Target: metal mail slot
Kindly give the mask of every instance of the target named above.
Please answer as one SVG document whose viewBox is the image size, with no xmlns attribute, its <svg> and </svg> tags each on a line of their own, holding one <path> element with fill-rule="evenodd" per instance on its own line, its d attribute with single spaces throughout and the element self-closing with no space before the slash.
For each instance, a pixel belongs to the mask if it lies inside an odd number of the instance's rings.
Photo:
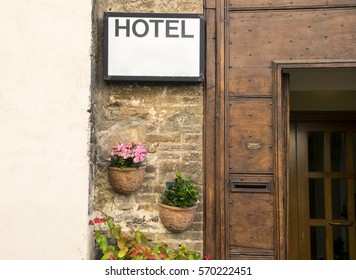
<svg viewBox="0 0 356 280">
<path fill-rule="evenodd" d="M 245 177 L 241 177 L 239 178 L 232 178 L 230 182 L 232 192 L 241 192 L 262 193 L 270 193 L 271 191 L 272 182 L 272 178 L 268 177 L 257 178 Z"/>
</svg>

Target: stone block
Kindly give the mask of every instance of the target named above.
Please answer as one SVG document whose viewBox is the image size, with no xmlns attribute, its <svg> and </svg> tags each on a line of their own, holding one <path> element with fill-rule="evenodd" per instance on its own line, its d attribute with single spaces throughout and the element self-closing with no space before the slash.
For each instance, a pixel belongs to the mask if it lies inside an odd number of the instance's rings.
<svg viewBox="0 0 356 280">
<path fill-rule="evenodd" d="M 137 212 L 138 211 L 142 210 L 150 212 L 155 212 L 157 210 L 157 206 L 156 203 L 148 203 L 144 204 L 140 203 L 137 208 Z"/>
<path fill-rule="evenodd" d="M 159 151 L 158 154 L 159 159 L 174 160 L 180 160 L 181 156 L 181 153 L 178 153 L 174 151 Z"/>
<path fill-rule="evenodd" d="M 197 133 L 184 133 L 182 139 L 183 137 L 183 142 L 190 143 L 196 143 L 201 145 L 202 146 L 203 144 L 203 136 L 201 132 Z M 200 149 L 203 150 L 202 148 Z"/>
<path fill-rule="evenodd" d="M 156 195 L 152 193 L 144 193 L 146 194 L 136 195 L 135 197 L 136 203 L 141 203 L 139 204 L 148 203 L 155 204 L 157 199 Z"/>
<path fill-rule="evenodd" d="M 188 152 L 182 153 L 182 161 L 187 162 L 199 162 L 200 165 L 203 157 L 202 152 L 198 151 L 191 151 L 193 152 Z"/>
<path fill-rule="evenodd" d="M 165 134 L 162 133 L 158 134 L 147 134 L 146 137 L 145 141 L 148 142 L 152 143 L 171 142 L 180 142 L 181 140 L 181 134 L 179 133 L 168 133 L 170 134 L 163 133 Z"/>
<path fill-rule="evenodd" d="M 190 228 L 191 231 L 195 231 L 199 232 L 203 230 L 203 223 L 201 222 L 193 222 L 192 226 Z"/>
<path fill-rule="evenodd" d="M 154 175 L 157 171 L 157 167 L 153 165 L 146 165 L 146 173 L 154 173 Z M 146 176 L 147 178 L 150 176 Z"/>
<path fill-rule="evenodd" d="M 159 150 L 172 151 L 190 151 L 195 150 L 197 149 L 197 145 L 189 143 L 161 143 L 159 146 Z"/>
</svg>

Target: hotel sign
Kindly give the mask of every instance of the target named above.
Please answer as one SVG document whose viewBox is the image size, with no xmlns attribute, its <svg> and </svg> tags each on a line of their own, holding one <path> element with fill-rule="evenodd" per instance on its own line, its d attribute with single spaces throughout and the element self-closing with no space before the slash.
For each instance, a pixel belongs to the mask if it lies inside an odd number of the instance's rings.
<svg viewBox="0 0 356 280">
<path fill-rule="evenodd" d="M 151 14 L 111 13 L 104 13 L 104 76 L 105 80 L 138 81 L 189 81 L 196 82 L 203 81 L 204 77 L 204 21 L 201 15 L 193 14 Z"/>
</svg>

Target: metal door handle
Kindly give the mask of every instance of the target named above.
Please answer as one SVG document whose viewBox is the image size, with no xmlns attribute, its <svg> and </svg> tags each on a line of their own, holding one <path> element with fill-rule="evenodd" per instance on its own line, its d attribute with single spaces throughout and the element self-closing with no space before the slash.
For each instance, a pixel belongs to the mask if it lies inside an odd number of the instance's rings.
<svg viewBox="0 0 356 280">
<path fill-rule="evenodd" d="M 353 222 L 352 221 L 350 222 L 329 222 L 329 225 L 334 226 L 353 226 Z"/>
</svg>

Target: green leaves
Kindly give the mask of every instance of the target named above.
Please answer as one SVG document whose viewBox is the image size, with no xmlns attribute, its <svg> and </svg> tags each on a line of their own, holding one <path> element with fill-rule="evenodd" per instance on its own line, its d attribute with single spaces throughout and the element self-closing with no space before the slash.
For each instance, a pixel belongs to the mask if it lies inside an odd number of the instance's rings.
<svg viewBox="0 0 356 280">
<path fill-rule="evenodd" d="M 117 243 L 118 248 L 121 250 L 127 248 L 126 245 L 125 241 L 123 240 L 118 240 Z"/>
<path fill-rule="evenodd" d="M 147 243 L 148 241 L 148 240 L 145 235 L 142 234 L 142 231 L 141 233 L 138 229 L 135 233 L 135 238 L 136 242 L 140 244 L 143 243 Z"/>
<path fill-rule="evenodd" d="M 107 238 L 104 234 L 103 236 L 99 231 L 96 231 L 96 242 L 103 253 L 106 252 L 108 244 Z"/>
<path fill-rule="evenodd" d="M 186 246 L 182 246 L 178 249 L 168 249 L 168 244 L 163 242 L 155 244 L 146 245 L 149 241 L 147 237 L 139 230 L 133 230 L 127 233 L 122 230 L 121 226 L 113 222 L 112 218 L 107 218 L 105 222 L 107 229 L 108 237 L 105 232 L 101 230 L 95 230 L 94 235 L 96 243 L 101 251 L 103 255 L 101 259 L 104 260 L 176 260 L 201 260 L 201 254 L 195 251 L 188 251 Z"/>
<path fill-rule="evenodd" d="M 130 158 L 124 159 L 121 157 L 115 156 L 110 159 L 110 164 L 112 167 L 125 168 L 127 167 L 132 168 L 138 168 L 143 165 L 141 164 L 143 163 L 134 163 L 133 158 Z"/>
<path fill-rule="evenodd" d="M 124 258 L 126 255 L 128 251 L 128 248 L 127 247 L 123 248 L 123 249 L 119 251 L 118 256 L 119 259 L 124 259 Z"/>
<path fill-rule="evenodd" d="M 164 204 L 177 207 L 184 208 L 193 207 L 191 206 L 195 205 L 198 199 L 198 193 L 190 177 L 184 179 L 180 173 L 176 173 L 176 177 L 174 182 L 166 182 L 166 188 L 165 192 L 161 196 L 161 202 Z"/>
</svg>

